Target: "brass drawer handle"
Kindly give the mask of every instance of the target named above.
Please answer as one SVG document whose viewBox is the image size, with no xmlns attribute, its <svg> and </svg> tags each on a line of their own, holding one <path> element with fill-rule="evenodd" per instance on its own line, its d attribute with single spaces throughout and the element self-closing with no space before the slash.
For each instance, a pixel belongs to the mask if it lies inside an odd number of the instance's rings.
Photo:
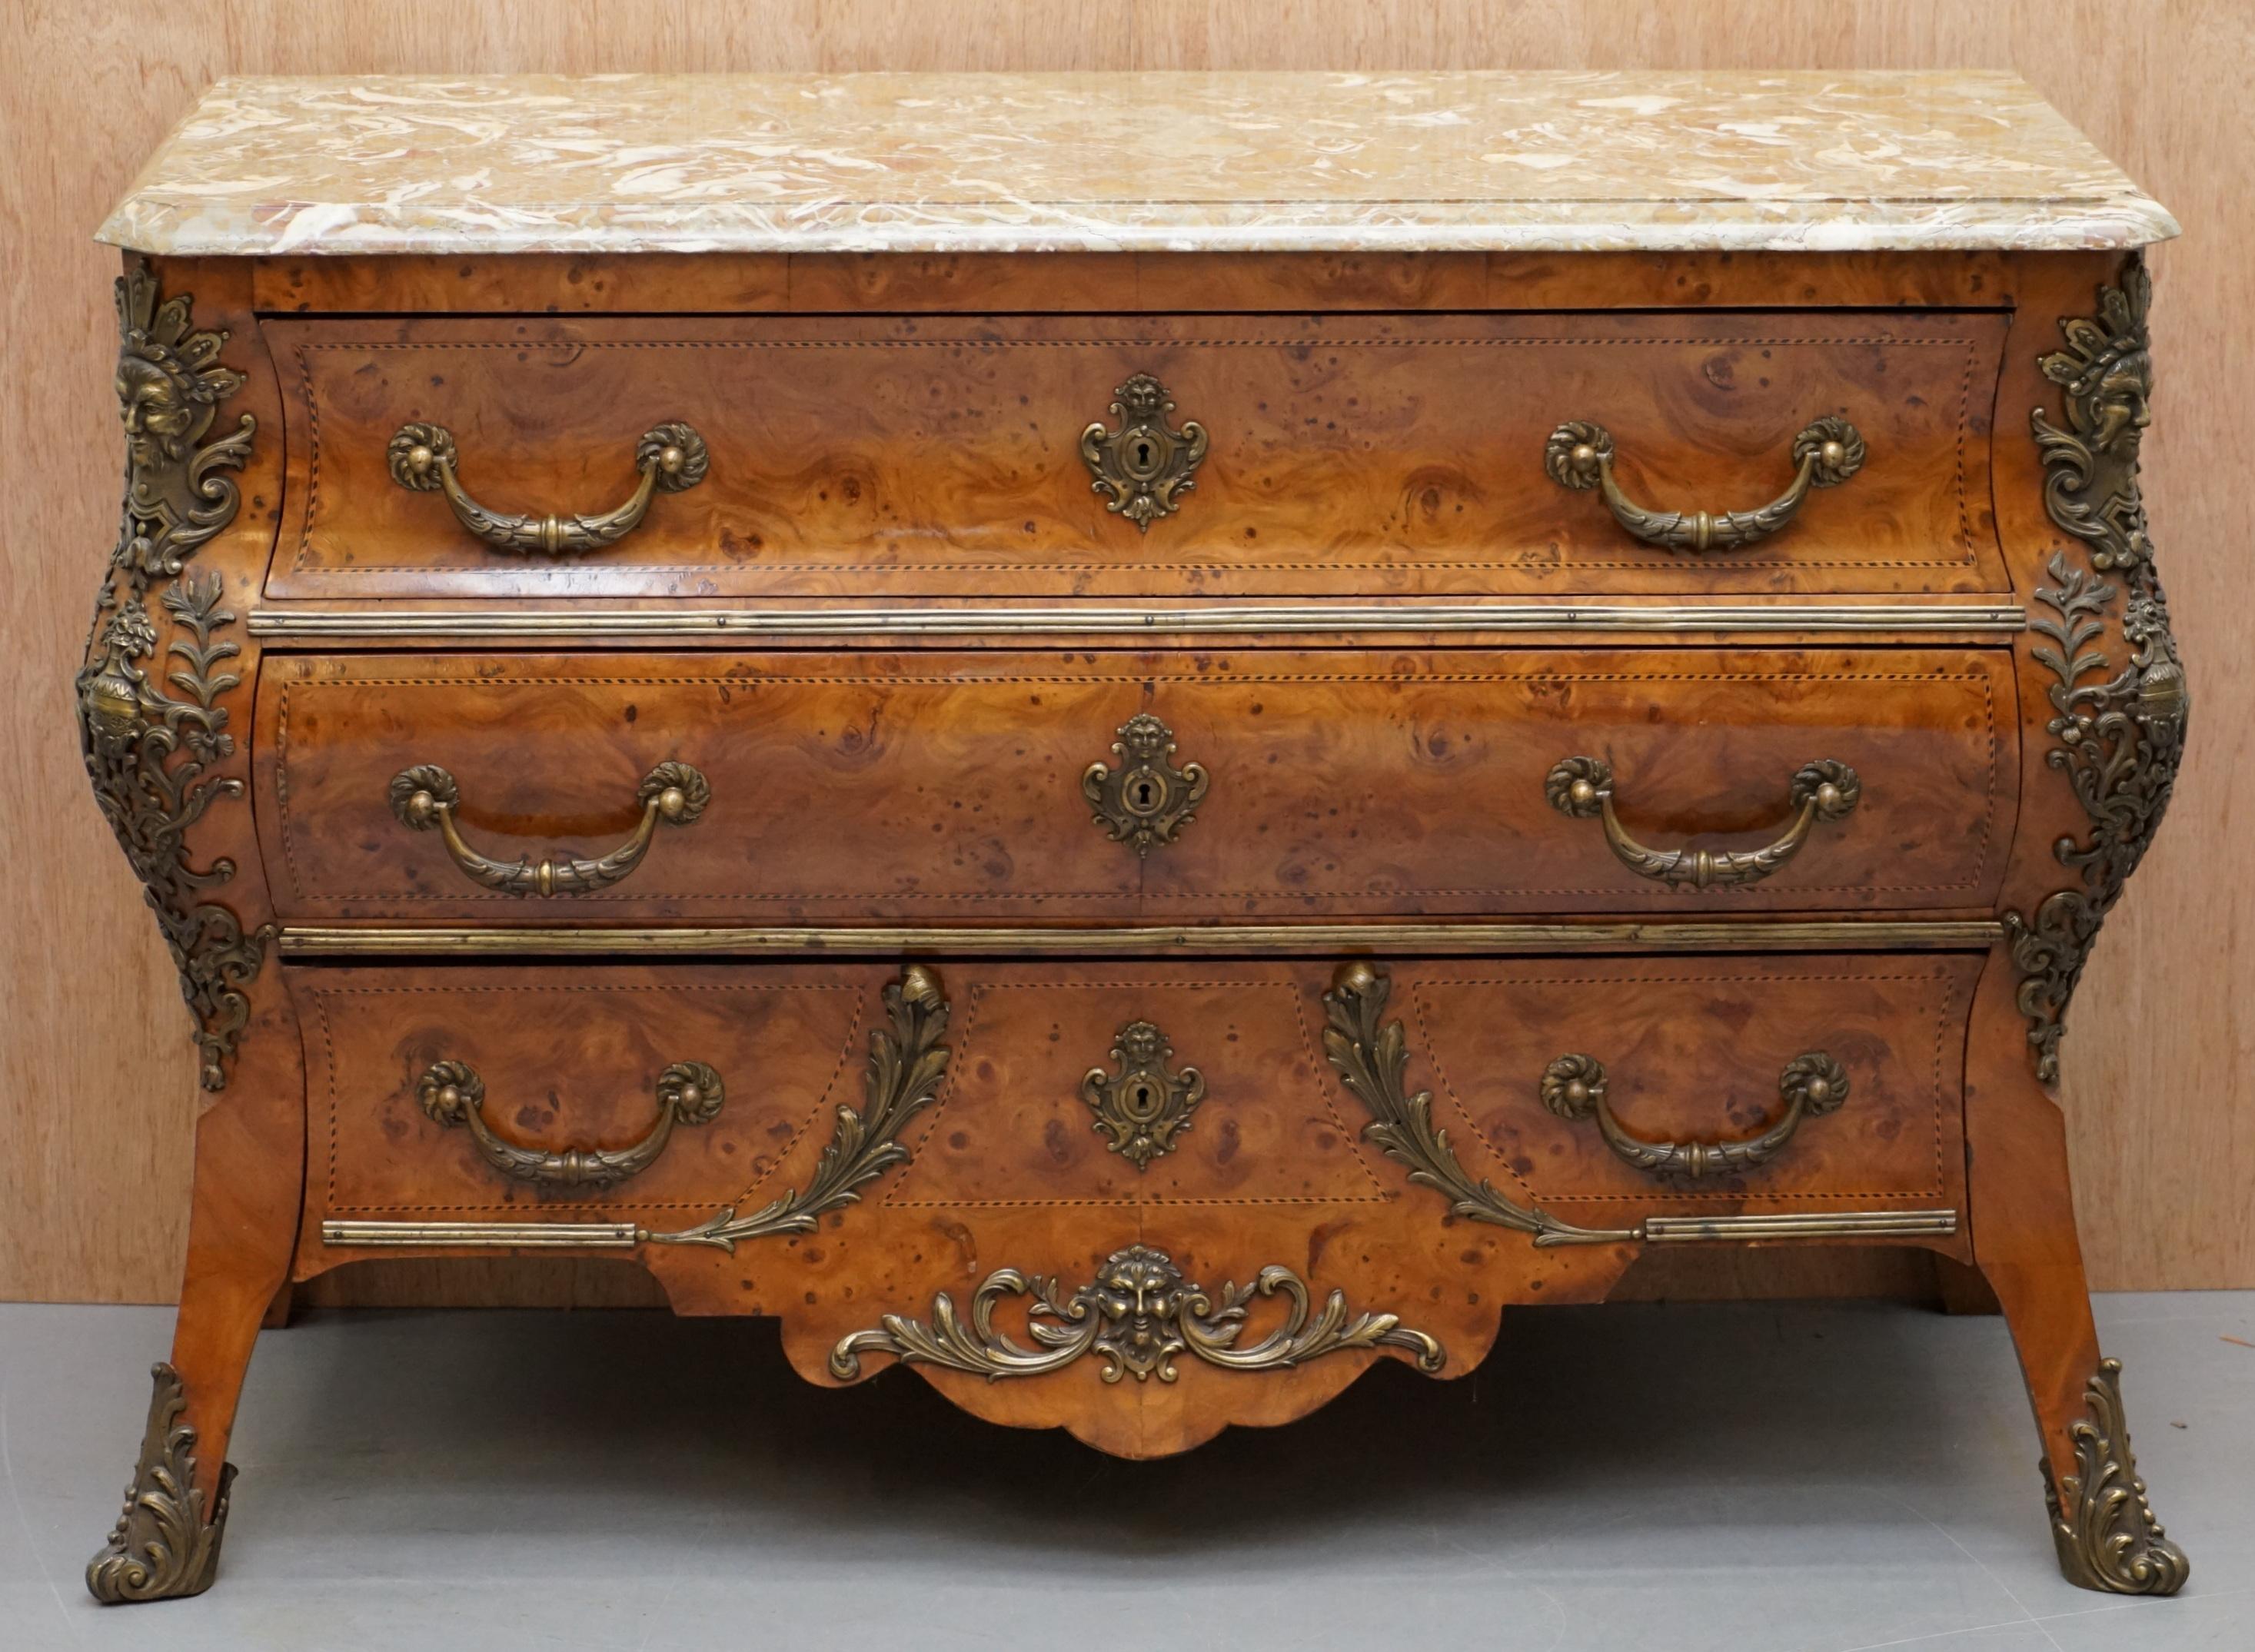
<svg viewBox="0 0 2255 1652">
<path fill-rule="evenodd" d="M 397 485 L 413 491 L 443 491 L 457 519 L 467 530 L 492 549 L 515 554 L 573 555 L 615 545 L 643 521 L 655 491 L 678 492 L 696 486 L 706 475 L 710 458 L 699 432 L 683 422 L 656 425 L 640 439 L 634 460 L 641 479 L 632 496 L 616 510 L 596 516 L 509 516 L 490 511 L 473 500 L 459 484 L 455 440 L 446 426 L 425 423 L 404 424 L 390 440 L 388 456 L 391 475 Z"/>
<path fill-rule="evenodd" d="M 436 765 L 417 765 L 401 771 L 390 782 L 390 798 L 394 815 L 412 831 L 439 830 L 452 860 L 473 882 L 512 896 L 579 896 L 601 890 L 621 882 L 641 862 L 659 822 L 685 827 L 699 819 L 710 800 L 710 787 L 702 773 L 687 763 L 671 761 L 658 764 L 643 780 L 636 794 L 644 813 L 632 837 L 620 847 L 598 859 L 495 861 L 474 851 L 460 837 L 454 820 L 460 790 L 449 771 Z"/>
<path fill-rule="evenodd" d="M 1835 823 L 1852 813 L 1860 798 L 1860 778 L 1848 764 L 1823 759 L 1803 765 L 1792 781 L 1788 799 L 1800 813 L 1784 835 L 1767 846 L 1752 851 L 1720 852 L 1699 849 L 1656 850 L 1637 842 L 1621 826 L 1614 808 L 1614 781 L 1611 766 L 1599 759 L 1578 756 L 1563 759 L 1549 771 L 1544 785 L 1550 805 L 1572 819 L 1601 818 L 1605 839 L 1616 858 L 1633 872 L 1676 889 L 1687 885 L 1695 889 L 1750 886 L 1775 872 L 1798 853 L 1816 822 Z"/>
<path fill-rule="evenodd" d="M 1557 1117 L 1574 1122 L 1594 1120 L 1607 1148 L 1625 1163 L 1657 1178 L 1737 1175 L 1763 1166 L 1776 1157 L 1794 1137 L 1804 1118 L 1830 1114 L 1848 1100 L 1851 1086 L 1846 1072 L 1829 1053 L 1816 1051 L 1801 1055 L 1788 1064 L 1779 1076 L 1778 1089 L 1787 1107 L 1779 1120 L 1759 1135 L 1741 1141 L 1714 1142 L 1652 1142 L 1629 1134 L 1609 1107 L 1605 1069 L 1598 1059 L 1584 1054 L 1566 1054 L 1551 1062 L 1542 1076 L 1538 1093 L 1544 1106 Z"/>
<path fill-rule="evenodd" d="M 1866 447 L 1858 430 L 1845 419 L 1828 416 L 1811 422 L 1795 436 L 1791 453 L 1798 472 L 1783 495 L 1753 510 L 1719 513 L 1654 511 L 1634 504 L 1619 489 L 1612 472 L 1613 439 L 1602 425 L 1578 420 L 1560 424 L 1546 444 L 1545 467 L 1562 487 L 1578 491 L 1597 488 L 1616 519 L 1638 541 L 1670 550 L 1696 552 L 1742 548 L 1767 538 L 1795 519 L 1811 488 L 1831 488 L 1847 481 L 1864 465 Z"/>
<path fill-rule="evenodd" d="M 418 1082 L 417 1100 L 427 1115 L 443 1126 L 467 1126 L 483 1159 L 511 1179 L 546 1186 L 608 1188 L 629 1179 L 653 1163 L 667 1144 L 676 1123 L 701 1126 L 717 1117 L 725 1099 L 722 1081 L 713 1068 L 695 1061 L 671 1065 L 659 1075 L 655 1086 L 659 1112 L 655 1124 L 641 1140 L 623 1149 L 572 1148 L 551 1153 L 508 1143 L 492 1132 L 483 1115 L 484 1082 L 467 1063 L 443 1059 L 427 1069 Z"/>
</svg>

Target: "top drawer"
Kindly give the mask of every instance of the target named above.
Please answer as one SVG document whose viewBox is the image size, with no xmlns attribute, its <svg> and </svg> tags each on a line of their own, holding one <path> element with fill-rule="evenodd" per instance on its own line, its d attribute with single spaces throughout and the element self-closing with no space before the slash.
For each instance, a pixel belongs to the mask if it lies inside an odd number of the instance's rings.
<svg viewBox="0 0 2255 1652">
<path fill-rule="evenodd" d="M 2005 321 L 1992 312 L 1175 317 L 496 319 L 273 321 L 267 330 L 286 390 L 292 499 L 267 587 L 273 598 L 840 597 L 1985 592 L 2007 590 L 1988 508 L 1988 430 Z M 1171 412 L 1137 399 L 1135 376 L 1156 380 Z M 447 449 L 460 499 L 439 490 Z M 644 470 L 659 482 L 636 518 Z M 1597 473 L 1608 447 L 1613 499 Z"/>
</svg>

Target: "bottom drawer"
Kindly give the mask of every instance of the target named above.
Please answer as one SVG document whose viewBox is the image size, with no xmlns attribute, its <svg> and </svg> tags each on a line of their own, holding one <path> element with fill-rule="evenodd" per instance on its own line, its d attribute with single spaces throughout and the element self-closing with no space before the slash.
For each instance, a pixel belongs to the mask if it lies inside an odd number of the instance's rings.
<svg viewBox="0 0 2255 1652">
<path fill-rule="evenodd" d="M 865 1213 L 1137 1209 L 1401 1205 L 1438 1221 L 1447 1207 L 1408 1177 L 1438 1153 L 1507 1206 L 1549 1211 L 1570 1227 L 1623 1230 L 1654 1214 L 1825 1206 L 1954 1206 L 1962 1176 L 1958 1052 L 1978 955 L 1937 953 L 1578 959 L 1333 960 L 1003 963 L 976 959 L 919 966 L 905 998 L 898 965 L 845 963 L 409 968 L 299 967 L 291 972 L 311 1044 L 312 1199 L 322 1215 L 627 1222 L 663 1235 L 846 1175 Z M 1419 1094 L 1447 1141 L 1421 1146 Z M 1398 1072 L 1376 1049 L 1400 1023 Z"/>
<path fill-rule="evenodd" d="M 1310 1410 L 1382 1355 L 1449 1375 L 1476 1366 L 1496 1338 L 1503 1304 L 1600 1299 L 1644 1243 L 1797 1238 L 1926 1243 L 1963 1258 L 1959 1058 L 1978 954 L 1531 959 L 850 962 L 290 969 L 311 1052 L 308 1191 L 299 1275 L 402 1248 L 444 1255 L 544 1248 L 632 1254 L 685 1311 L 777 1315 L 789 1358 L 811 1380 L 842 1383 L 895 1362 L 911 1364 L 964 1407 L 1002 1423 L 1064 1427 L 1106 1452 L 1147 1457 L 1184 1449 L 1233 1423 L 1279 1423 Z"/>
</svg>

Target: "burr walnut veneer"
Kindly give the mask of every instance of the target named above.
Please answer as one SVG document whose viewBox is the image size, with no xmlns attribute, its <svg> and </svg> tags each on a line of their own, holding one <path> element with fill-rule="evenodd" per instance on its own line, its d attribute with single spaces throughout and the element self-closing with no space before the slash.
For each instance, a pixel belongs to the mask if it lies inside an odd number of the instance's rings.
<svg viewBox="0 0 2255 1652">
<path fill-rule="evenodd" d="M 1701 203 L 1575 236 L 1528 228 L 1578 208 L 1498 188 L 1481 226 L 1422 218 L 1408 171 L 1382 227 L 1310 218 L 1270 246 L 1189 219 L 1163 250 L 1061 214 L 1013 250 L 870 207 L 869 252 L 788 225 L 676 246 L 617 204 L 616 243 L 411 227 L 321 178 L 231 229 L 179 230 L 164 159 L 125 215 L 118 376 L 128 489 L 78 691 L 88 774 L 178 962 L 206 1090 L 179 1325 L 123 1518 L 88 1580 L 104 1600 L 193 1593 L 212 1581 L 230 1485 L 225 1445 L 261 1315 L 291 1283 L 367 1257 L 561 1251 L 631 1255 L 685 1312 L 775 1315 L 793 1364 L 822 1384 L 904 1364 L 972 1411 L 1140 1458 L 1309 1412 L 1381 1358 L 1451 1378 L 1479 1365 L 1521 1304 L 1598 1301 L 1648 1247 L 1917 1245 L 1986 1276 L 2021 1354 L 2062 1568 L 2090 1588 L 2172 1592 L 2187 1565 L 2148 1508 L 2084 1292 L 2052 1079 L 2081 964 L 2167 802 L 2187 705 L 2136 484 L 2150 376 L 2140 243 L 2167 221 L 2060 125 L 2027 113 L 1996 144 L 2048 144 L 2039 184 L 1993 209 L 2026 228 L 1904 229 L 1890 186 L 1793 211 L 1848 214 L 1847 251 L 1750 245 Z M 1242 200 L 1275 203 L 1298 185 L 1248 175 Z M 1618 105 L 1573 120 L 1661 123 Z"/>
</svg>

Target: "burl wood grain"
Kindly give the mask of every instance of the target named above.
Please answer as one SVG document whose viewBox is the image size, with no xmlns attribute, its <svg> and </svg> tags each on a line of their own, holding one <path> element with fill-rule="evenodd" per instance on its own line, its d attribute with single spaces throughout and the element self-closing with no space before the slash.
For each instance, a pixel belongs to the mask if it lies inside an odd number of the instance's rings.
<svg viewBox="0 0 2255 1652">
<path fill-rule="evenodd" d="M 309 1173 L 314 1202 L 332 1217 L 417 1213 L 450 1220 L 635 1220 L 657 1227 L 689 1225 L 764 1183 L 803 1137 L 825 1136 L 839 1104 L 860 1105 L 867 1035 L 884 1020 L 875 991 L 885 972 L 818 966 L 764 969 L 473 971 L 292 969 L 290 985 L 308 1027 Z M 655 1164 L 613 1189 L 540 1187 L 507 1178 L 480 1156 L 469 1130 L 426 1117 L 415 1093 L 419 1076 L 439 1061 L 467 1062 L 484 1082 L 486 1122 L 503 1140 L 543 1152 L 629 1147 L 648 1135 L 658 1114 L 653 1087 L 667 1066 L 699 1061 L 720 1074 L 726 1095 L 717 1116 L 704 1126 L 677 1125 Z"/>
<path fill-rule="evenodd" d="M 1799 312 L 1765 314 L 922 317 L 274 320 L 264 330 L 291 394 L 292 514 L 266 588 L 275 597 L 1166 595 L 1999 591 L 2006 587 L 1988 504 L 1988 423 L 2004 319 L 1992 311 Z M 635 442 L 660 421 L 688 421 L 711 445 L 711 472 L 695 489 L 658 498 L 644 523 L 615 547 L 559 562 L 495 554 L 456 524 L 439 496 L 405 491 L 390 477 L 386 444 L 407 420 L 440 423 L 456 437 L 463 487 L 489 510 L 536 515 L 608 510 L 632 491 Z M 1543 473 L 1544 440 L 1561 420 L 1597 420 L 1613 433 L 1623 488 L 1655 510 L 1748 510 L 1785 489 L 1795 432 L 1823 413 L 1851 418 L 1871 453 L 1860 475 L 1810 499 L 1791 527 L 1753 548 L 1693 557 L 1639 545 L 1591 493 L 1569 493 Z M 1141 533 L 1093 494 L 1078 441 L 1134 372 L 1155 373 L 1212 446 L 1180 512 Z"/>
<path fill-rule="evenodd" d="M 1226 652 L 293 657 L 273 660 L 262 679 L 261 820 L 280 899 L 292 917 L 571 922 L 652 918 L 826 923 L 883 917 L 1209 921 L 1254 916 L 1977 909 L 1994 898 L 2015 818 L 2009 656 L 2000 650 L 1285 651 Z M 670 758 L 704 771 L 713 801 L 693 826 L 660 829 L 642 865 L 607 891 L 531 902 L 477 887 L 452 864 L 437 833 L 411 832 L 391 815 L 389 783 L 411 764 L 438 763 L 456 778 L 463 835 L 491 858 L 603 854 L 630 834 L 641 777 Z M 1764 882 L 1744 889 L 1675 892 L 1619 865 L 1596 820 L 1568 819 L 1546 802 L 1543 780 L 1558 760 L 1584 753 L 1612 762 L 1624 825 L 1654 847 L 1754 847 L 1779 838 L 1795 814 L 1788 789 L 1802 764 L 1829 757 L 1858 770 L 1863 802 Z M 1199 763 L 1211 778 L 1197 818 L 1144 859 L 1095 826 L 1080 782 L 1130 717 L 1147 711 L 1174 729 L 1177 763 Z"/>
<path fill-rule="evenodd" d="M 1084 1284 L 1107 1253 L 1139 1242 L 1160 1248 L 1210 1289 L 1281 1263 L 1359 1311 L 1394 1312 L 1443 1340 L 1456 1375 L 1485 1356 L 1506 1303 L 1583 1299 L 1601 1292 L 1633 1257 L 1626 1245 L 1537 1251 L 1523 1236 L 1462 1220 L 1359 1135 L 1370 1117 L 1337 1080 L 1320 1043 L 1331 962 L 1024 964 L 966 960 L 936 964 L 951 1006 L 949 1078 L 902 1138 L 912 1156 L 809 1235 L 746 1241 L 734 1256 L 646 1244 L 639 1253 L 682 1311 L 776 1314 L 795 1365 L 821 1382 L 836 1341 L 892 1311 L 924 1318 L 943 1290 L 962 1305 L 984 1277 L 1004 1266 Z M 654 1229 L 691 1227 L 725 1204 L 748 1211 L 808 1182 L 841 1100 L 859 1107 L 861 1052 L 892 967 L 861 965 L 292 968 L 292 991 L 318 1031 L 312 1178 L 297 1271 L 303 1277 L 354 1255 L 320 1242 L 324 1216 L 536 1220 L 633 1220 Z M 1779 960 L 1390 961 L 1415 1089 L 1435 1088 L 1464 1169 L 1514 1198 L 1577 1200 L 1584 1226 L 1626 1227 L 1652 1213 L 1955 1206 L 1959 1189 L 1956 1064 L 1932 1065 L 1935 1040 L 1958 1041 L 1978 957 L 1816 956 Z M 926 1371 L 953 1399 L 998 1421 L 1064 1426 L 1108 1452 L 1145 1457 L 1187 1448 L 1228 1424 L 1282 1422 L 1327 1399 L 1373 1356 L 1338 1353 L 1287 1374 L 1226 1373 L 1184 1356 L 1179 1383 L 1101 1382 L 1097 1358 L 1050 1376 L 999 1382 Z M 1609 1178 L 1580 1132 L 1543 1112 L 1534 1083 L 1551 1044 L 1615 1049 L 1627 1117 L 1719 1140 L 1758 1134 L 1774 1101 L 1774 1065 L 1807 1048 L 1832 1050 L 1856 1086 L 1846 1107 L 1812 1124 L 1773 1168 L 1717 1187 Z M 713 1126 L 678 1133 L 660 1166 L 613 1195 L 519 1192 L 414 1107 L 413 1074 L 437 1053 L 470 1058 L 487 1079 L 494 1128 L 516 1143 L 549 1149 L 638 1135 L 656 1071 L 695 1049 L 722 1072 L 731 1097 Z M 1142 1171 L 1109 1147 L 1078 1091 L 1130 1021 L 1154 1022 L 1207 1089 L 1173 1149 Z M 1249 1341 L 1280 1311 L 1256 1304 Z"/>
<path fill-rule="evenodd" d="M 1613 1211 L 1648 1208 L 1659 1185 L 1688 1208 L 1729 1208 L 1747 1197 L 1956 1206 L 1963 1175 L 1959 1091 L 1963 1037 L 1978 957 L 1884 956 L 1808 960 L 1724 956 L 1652 960 L 1501 960 L 1447 972 L 1423 971 L 1408 989 L 1413 1042 L 1425 1055 L 1451 1138 L 1472 1135 L 1493 1156 L 1518 1196 L 1591 1227 L 1611 1223 Z M 1739 1175 L 1662 1184 L 1608 1151 L 1593 1121 L 1567 1121 L 1535 1103 L 1539 1078 L 1550 1060 L 1565 1054 L 1594 1055 L 1605 1066 L 1609 1105 L 1626 1132 L 1647 1142 L 1728 1142 L 1760 1135 L 1783 1116 L 1778 1075 L 1788 1062 L 1812 1051 L 1832 1055 L 1848 1076 L 1851 1096 L 1835 1113 L 1805 1117 L 1775 1161 Z"/>
</svg>

